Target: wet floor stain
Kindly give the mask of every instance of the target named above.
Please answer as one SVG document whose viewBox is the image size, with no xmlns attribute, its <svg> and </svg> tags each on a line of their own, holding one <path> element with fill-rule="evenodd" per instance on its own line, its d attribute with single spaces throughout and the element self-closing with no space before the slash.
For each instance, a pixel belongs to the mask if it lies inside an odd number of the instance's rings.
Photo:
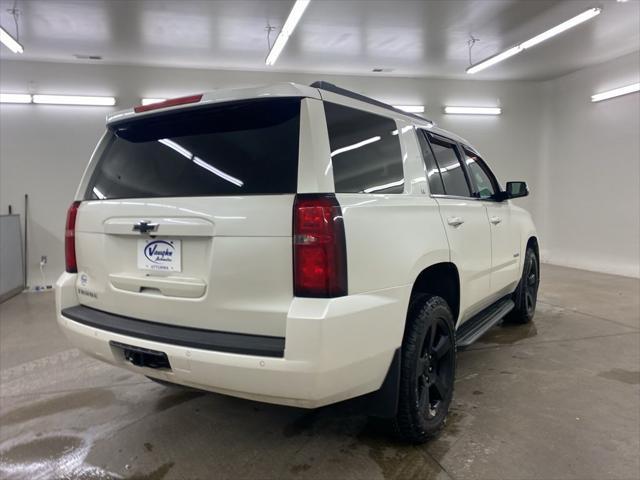
<svg viewBox="0 0 640 480">
<path fill-rule="evenodd" d="M 164 479 L 175 463 L 173 462 L 167 462 L 162 465 L 156 469 L 148 473 L 144 474 L 136 474 L 132 476 L 126 477 L 130 480 L 160 480 Z"/>
<path fill-rule="evenodd" d="M 458 439 L 465 428 L 470 422 L 470 417 L 461 410 L 468 409 L 468 406 L 458 406 L 451 409 L 447 417 L 445 425 L 439 436 L 425 444 L 424 447 L 433 458 L 437 461 L 441 461 L 449 451 L 453 445 Z"/>
<path fill-rule="evenodd" d="M 382 426 L 369 422 L 357 436 L 358 443 L 369 448 L 368 455 L 381 469 L 383 477 L 388 480 L 411 479 L 426 480 L 440 478 L 445 472 L 427 451 L 425 445 L 410 445 L 391 440 L 388 430 Z"/>
<path fill-rule="evenodd" d="M 91 448 L 92 439 L 78 436 L 60 434 L 46 437 L 38 437 L 20 442 L 5 449 L 0 454 L 0 478 L 9 478 L 18 480 L 71 479 L 84 479 L 113 480 L 122 478 L 116 474 L 99 467 L 86 463 L 86 458 Z"/>
<path fill-rule="evenodd" d="M 612 380 L 615 380 L 624 383 L 634 385 L 640 384 L 640 371 L 636 370 L 636 371 L 615 368 L 608 371 L 598 373 L 598 376 Z"/>
<path fill-rule="evenodd" d="M 24 463 L 46 461 L 61 457 L 70 453 L 79 448 L 83 443 L 81 438 L 69 436 L 62 436 L 58 437 L 39 438 L 35 440 L 17 445 L 0 454 L 0 460 L 3 464 L 10 463 Z"/>
<path fill-rule="evenodd" d="M 479 341 L 482 343 L 494 343 L 504 345 L 514 344 L 525 339 L 535 337 L 537 334 L 537 329 L 534 322 L 522 325 L 505 323 L 488 331 Z"/>
<path fill-rule="evenodd" d="M 25 405 L 9 411 L 0 417 L 0 423 L 4 426 L 16 424 L 42 417 L 65 412 L 82 408 L 86 408 L 97 409 L 106 407 L 114 403 L 115 399 L 113 392 L 107 389 L 97 389 L 78 391 L 72 393 Z"/>
<path fill-rule="evenodd" d="M 304 463 L 306 464 L 299 464 L 293 465 L 290 469 L 291 473 L 295 475 L 299 474 L 308 470 L 311 469 L 311 465 Z"/>
<path fill-rule="evenodd" d="M 305 413 L 298 417 L 292 422 L 286 425 L 283 429 L 283 437 L 289 438 L 305 434 L 310 437 L 313 433 L 313 428 L 319 417 L 321 409 L 316 409 Z"/>
<path fill-rule="evenodd" d="M 163 397 L 159 399 L 155 406 L 156 412 L 161 412 L 180 405 L 207 394 L 205 392 L 193 390 L 180 390 Z"/>
</svg>

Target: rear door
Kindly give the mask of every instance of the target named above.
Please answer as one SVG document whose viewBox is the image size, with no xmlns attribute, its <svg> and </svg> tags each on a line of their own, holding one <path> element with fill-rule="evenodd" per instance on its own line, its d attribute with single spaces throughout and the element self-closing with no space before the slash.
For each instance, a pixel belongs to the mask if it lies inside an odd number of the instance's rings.
<svg viewBox="0 0 640 480">
<path fill-rule="evenodd" d="M 284 336 L 287 312 L 292 298 L 292 259 L 291 222 L 293 201 L 297 186 L 301 98 L 278 98 L 253 100 L 164 111 L 112 124 L 99 149 L 101 153 L 90 173 L 83 202 L 80 207 L 76 227 L 76 249 L 78 265 L 78 292 L 81 303 L 97 309 L 139 319 L 210 330 L 279 336 Z"/>
<path fill-rule="evenodd" d="M 484 307 L 490 294 L 491 262 L 491 242 L 489 225 L 484 205 L 473 197 L 467 173 L 461 162 L 462 158 L 455 142 L 444 137 L 420 130 L 425 137 L 423 149 L 432 196 L 437 199 L 449 243 L 452 261 L 458 268 L 461 285 L 461 320 L 463 321 Z"/>
</svg>

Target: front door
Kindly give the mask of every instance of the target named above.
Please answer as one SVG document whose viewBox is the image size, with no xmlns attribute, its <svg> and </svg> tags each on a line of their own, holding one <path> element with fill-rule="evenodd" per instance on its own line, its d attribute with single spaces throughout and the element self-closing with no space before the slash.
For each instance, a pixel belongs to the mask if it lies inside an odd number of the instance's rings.
<svg viewBox="0 0 640 480">
<path fill-rule="evenodd" d="M 492 297 L 500 297 L 513 291 L 519 278 L 519 240 L 512 225 L 511 208 L 509 201 L 500 202 L 493 199 L 494 194 L 498 191 L 499 187 L 495 177 L 481 158 L 467 147 L 463 147 L 463 152 L 465 156 L 465 162 L 474 191 L 474 195 L 478 198 L 485 209 L 491 232 L 491 255 L 492 259 L 490 288 Z"/>
</svg>

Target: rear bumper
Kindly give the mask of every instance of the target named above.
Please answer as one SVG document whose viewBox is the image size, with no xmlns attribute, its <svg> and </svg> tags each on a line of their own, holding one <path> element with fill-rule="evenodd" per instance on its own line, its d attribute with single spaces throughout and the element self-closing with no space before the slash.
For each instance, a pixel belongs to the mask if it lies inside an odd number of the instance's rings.
<svg viewBox="0 0 640 480">
<path fill-rule="evenodd" d="M 112 328 L 120 317 L 112 316 L 110 325 L 84 321 L 76 315 L 83 309 L 72 309 L 79 304 L 75 288 L 76 275 L 64 273 L 56 284 L 56 303 L 58 323 L 73 344 L 95 358 L 152 377 L 197 388 L 265 402 L 309 408 L 313 408 L 355 397 L 378 390 L 383 383 L 395 351 L 401 344 L 410 287 L 402 287 L 366 294 L 330 299 L 312 299 L 294 298 L 289 310 L 283 356 L 254 354 L 261 352 L 221 351 L 213 345 L 193 346 L 172 340 L 170 336 L 145 335 L 127 328 Z M 111 342 L 134 346 L 166 353 L 171 366 L 170 371 L 135 366 L 125 359 L 121 349 L 113 346 Z M 277 344 L 272 342 L 270 348 Z"/>
</svg>

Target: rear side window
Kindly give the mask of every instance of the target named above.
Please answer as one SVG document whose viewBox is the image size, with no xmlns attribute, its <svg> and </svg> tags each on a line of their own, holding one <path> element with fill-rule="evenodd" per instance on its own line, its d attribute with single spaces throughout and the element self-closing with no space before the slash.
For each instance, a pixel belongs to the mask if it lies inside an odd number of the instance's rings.
<svg viewBox="0 0 640 480">
<path fill-rule="evenodd" d="M 427 177 L 429 188 L 431 194 L 443 194 L 445 193 L 440 172 L 431 148 L 427 140 L 426 133 L 421 130 L 417 130 L 416 133 L 417 134 L 425 164 L 427 173 Z"/>
<path fill-rule="evenodd" d="M 119 123 L 109 127 L 113 134 L 106 147 L 91 178 L 86 195 L 86 199 L 274 194 L 296 193 L 297 180 L 300 98 L 284 98 L 252 101 L 197 108 L 150 116 Z"/>
<path fill-rule="evenodd" d="M 440 171 L 446 194 L 456 196 L 463 196 L 467 197 L 471 196 L 469 186 L 461 163 L 455 145 L 440 137 L 429 134 L 428 135 Z"/>
<path fill-rule="evenodd" d="M 401 149 L 396 124 L 392 119 L 331 103 L 325 102 L 324 105 L 328 129 L 336 193 L 404 193 L 404 179 Z"/>
</svg>

